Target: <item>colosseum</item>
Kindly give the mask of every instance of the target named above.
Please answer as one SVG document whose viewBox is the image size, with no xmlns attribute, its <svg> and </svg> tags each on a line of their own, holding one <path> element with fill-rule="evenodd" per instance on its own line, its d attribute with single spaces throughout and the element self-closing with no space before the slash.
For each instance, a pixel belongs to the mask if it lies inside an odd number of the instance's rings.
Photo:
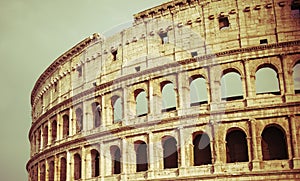
<svg viewBox="0 0 300 181">
<path fill-rule="evenodd" d="M 299 12 L 300 4 L 298 0 L 174 0 L 135 14 L 133 24 L 119 32 L 107 37 L 95 34 L 85 39 L 56 59 L 41 75 L 36 82 L 31 95 L 32 117 L 32 125 L 29 132 L 29 138 L 31 145 L 31 156 L 26 166 L 29 181 L 118 180 L 300 180 L 300 17 Z"/>
</svg>

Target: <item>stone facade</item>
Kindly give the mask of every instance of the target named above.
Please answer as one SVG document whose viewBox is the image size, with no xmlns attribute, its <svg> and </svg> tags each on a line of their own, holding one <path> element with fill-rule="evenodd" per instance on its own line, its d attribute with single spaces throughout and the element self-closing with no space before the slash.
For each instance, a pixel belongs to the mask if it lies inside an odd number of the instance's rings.
<svg viewBox="0 0 300 181">
<path fill-rule="evenodd" d="M 37 80 L 31 95 L 32 115 L 32 124 L 29 134 L 31 146 L 31 157 L 27 164 L 28 180 L 34 181 L 111 180 L 300 180 L 300 101 L 299 72 L 300 60 L 300 25 L 299 2 L 288 0 L 174 0 L 134 15 L 134 22 L 132 26 L 112 36 L 106 38 L 97 34 L 87 38 L 56 59 Z M 273 86 L 264 86 L 259 80 L 265 80 L 264 84 Z"/>
</svg>

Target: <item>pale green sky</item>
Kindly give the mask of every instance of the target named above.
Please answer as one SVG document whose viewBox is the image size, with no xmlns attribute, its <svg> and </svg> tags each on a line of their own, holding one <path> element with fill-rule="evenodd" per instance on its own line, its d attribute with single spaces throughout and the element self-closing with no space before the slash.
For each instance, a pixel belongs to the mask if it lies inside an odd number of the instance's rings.
<svg viewBox="0 0 300 181">
<path fill-rule="evenodd" d="M 29 149 L 28 133 L 31 123 L 30 110 L 30 94 L 35 82 L 42 72 L 58 57 L 83 39 L 91 35 L 95 32 L 103 33 L 116 25 L 125 23 L 133 19 L 132 15 L 140 11 L 169 0 L 117 0 L 113 1 L 109 0 L 53 0 L 49 1 L 41 0 L 2 0 L 0 3 L 0 47 L 1 65 L 0 70 L 1 90 L 0 99 L 2 103 L 0 106 L 2 126 L 0 128 L 0 139 L 1 143 L 0 160 L 0 181 L 23 181 L 27 180 L 27 174 L 25 168 L 26 163 L 29 158 Z"/>
</svg>

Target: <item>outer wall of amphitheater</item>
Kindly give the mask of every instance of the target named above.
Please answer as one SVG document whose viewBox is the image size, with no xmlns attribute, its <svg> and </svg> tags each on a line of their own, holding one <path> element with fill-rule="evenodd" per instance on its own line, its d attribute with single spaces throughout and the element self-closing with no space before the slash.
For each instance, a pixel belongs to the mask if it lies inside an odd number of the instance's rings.
<svg viewBox="0 0 300 181">
<path fill-rule="evenodd" d="M 134 15 L 134 22 L 132 26 L 108 38 L 95 34 L 80 42 L 53 62 L 41 75 L 33 88 L 31 97 L 32 113 L 32 124 L 29 134 L 31 146 L 31 157 L 27 164 L 28 180 L 32 181 L 113 180 L 300 180 L 300 89 L 299 85 L 300 47 L 300 28 L 299 1 L 283 0 L 201 0 L 175 0 L 141 12 Z"/>
</svg>

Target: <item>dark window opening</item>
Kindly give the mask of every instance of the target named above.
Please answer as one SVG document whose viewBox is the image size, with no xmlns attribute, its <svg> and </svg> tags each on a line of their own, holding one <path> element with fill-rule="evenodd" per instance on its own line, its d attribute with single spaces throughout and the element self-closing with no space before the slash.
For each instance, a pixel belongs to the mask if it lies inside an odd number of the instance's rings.
<svg viewBox="0 0 300 181">
<path fill-rule="evenodd" d="M 49 181 L 54 181 L 54 177 L 55 173 L 53 172 L 55 172 L 54 161 L 51 161 L 49 164 Z"/>
<path fill-rule="evenodd" d="M 120 174 L 121 172 L 121 166 L 120 162 L 121 156 L 120 149 L 116 146 L 112 146 L 111 148 L 112 164 L 112 173 L 115 174 Z"/>
<path fill-rule="evenodd" d="M 195 52 L 191 52 L 191 56 L 194 57 L 198 56 L 198 54 L 195 50 Z"/>
<path fill-rule="evenodd" d="M 96 150 L 91 150 L 91 154 L 92 166 L 92 177 L 98 177 L 100 172 L 99 173 L 100 165 L 100 155 L 98 151 Z"/>
<path fill-rule="evenodd" d="M 243 131 L 239 130 L 235 130 L 230 132 L 226 135 L 226 153 L 227 163 L 242 162 L 246 162 L 249 160 L 248 155 L 248 150 L 246 134 Z"/>
<path fill-rule="evenodd" d="M 241 96 L 236 96 L 226 97 L 222 98 L 222 100 L 227 101 L 231 101 L 244 99 L 243 98 L 242 94 Z"/>
<path fill-rule="evenodd" d="M 114 50 L 111 52 L 113 56 L 113 61 L 116 61 L 117 60 L 117 56 L 118 52 L 117 50 Z"/>
<path fill-rule="evenodd" d="M 263 133 L 262 134 L 262 148 L 263 160 L 277 160 L 288 159 L 288 154 L 287 150 L 286 137 L 284 132 L 280 129 L 274 126 L 270 126 L 270 127 L 264 129 Z"/>
<path fill-rule="evenodd" d="M 54 92 L 57 92 L 58 88 L 58 85 L 56 81 L 54 84 Z"/>
<path fill-rule="evenodd" d="M 163 142 L 163 157 L 164 169 L 171 168 L 178 168 L 178 157 L 177 146 L 177 142 L 175 138 L 171 137 L 167 137 Z"/>
<path fill-rule="evenodd" d="M 40 172 L 40 181 L 45 181 L 46 171 L 44 163 L 41 167 Z"/>
<path fill-rule="evenodd" d="M 77 180 L 81 178 L 81 158 L 79 154 L 75 154 L 74 157 L 74 179 Z"/>
<path fill-rule="evenodd" d="M 147 171 L 148 169 L 148 163 L 147 148 L 147 144 L 145 142 L 141 142 L 139 143 L 135 143 L 137 148 L 136 149 L 136 171 L 138 172 Z"/>
<path fill-rule="evenodd" d="M 159 35 L 161 39 L 162 44 L 166 44 L 169 43 L 169 40 L 167 32 L 163 33 L 160 33 Z"/>
<path fill-rule="evenodd" d="M 57 123 L 55 119 L 52 123 L 52 127 L 51 125 L 52 129 L 52 143 L 54 143 L 56 141 L 57 137 Z"/>
<path fill-rule="evenodd" d="M 139 72 L 140 70 L 140 66 L 136 66 L 138 67 L 135 67 L 136 72 Z"/>
<path fill-rule="evenodd" d="M 96 102 L 92 104 L 93 115 L 94 119 L 94 128 L 96 128 L 100 126 L 101 124 L 101 107 L 99 103 L 97 102 Z"/>
<path fill-rule="evenodd" d="M 299 10 L 300 12 L 300 1 L 298 0 L 293 0 L 291 6 L 291 10 Z M 299 13 L 299 12 L 298 11 L 298 13 Z"/>
<path fill-rule="evenodd" d="M 63 138 L 67 138 L 65 137 L 69 136 L 69 116 L 68 115 L 64 115 L 63 118 Z"/>
<path fill-rule="evenodd" d="M 260 41 L 260 45 L 268 44 L 268 40 L 266 39 L 261 39 Z"/>
<path fill-rule="evenodd" d="M 228 17 L 220 17 L 219 20 L 219 29 L 221 30 L 229 28 L 229 24 L 230 26 L 229 22 Z"/>
<path fill-rule="evenodd" d="M 61 158 L 60 163 L 60 181 L 66 181 L 67 169 L 67 163 L 65 158 Z"/>
<path fill-rule="evenodd" d="M 43 145 L 45 148 L 48 144 L 48 126 L 45 126 L 44 130 L 43 131 Z"/>
<path fill-rule="evenodd" d="M 210 164 L 212 163 L 211 151 L 210 144 L 210 139 L 207 134 L 199 134 L 194 138 L 193 142 L 194 156 L 194 166 L 196 166 Z"/>
<path fill-rule="evenodd" d="M 82 66 L 78 66 L 80 67 L 76 67 L 78 68 L 76 69 L 78 73 L 78 77 L 81 77 L 82 75 Z"/>
<path fill-rule="evenodd" d="M 81 132 L 83 128 L 83 113 L 81 109 L 79 108 L 77 109 L 76 110 L 76 130 L 77 132 Z"/>
</svg>

